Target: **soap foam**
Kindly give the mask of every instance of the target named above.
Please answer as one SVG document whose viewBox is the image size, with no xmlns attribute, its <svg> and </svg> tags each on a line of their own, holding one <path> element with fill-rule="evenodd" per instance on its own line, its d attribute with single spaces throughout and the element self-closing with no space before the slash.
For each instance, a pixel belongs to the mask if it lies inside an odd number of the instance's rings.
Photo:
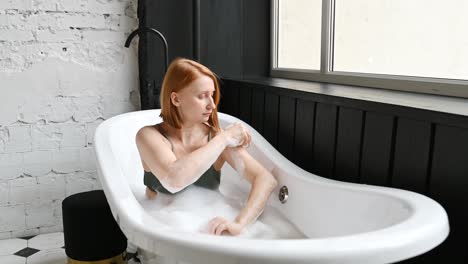
<svg viewBox="0 0 468 264">
<path fill-rule="evenodd" d="M 175 230 L 189 232 L 209 234 L 209 221 L 218 216 L 223 217 L 229 221 L 233 221 L 243 207 L 248 194 L 239 194 L 234 198 L 225 196 L 218 190 L 211 190 L 193 185 L 174 195 L 159 193 L 154 200 L 145 199 L 139 199 L 142 206 L 151 216 Z M 239 237 L 257 239 L 300 239 L 305 237 L 300 231 L 273 207 L 267 206 L 264 210 L 263 214 L 252 224 L 243 230 Z M 241 196 L 245 197 L 244 200 L 236 198 Z"/>
</svg>

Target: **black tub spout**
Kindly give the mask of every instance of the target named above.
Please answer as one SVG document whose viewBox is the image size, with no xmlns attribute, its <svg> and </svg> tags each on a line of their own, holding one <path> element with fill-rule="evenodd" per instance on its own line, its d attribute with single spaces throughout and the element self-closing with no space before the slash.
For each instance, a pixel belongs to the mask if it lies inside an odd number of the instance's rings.
<svg viewBox="0 0 468 264">
<path fill-rule="evenodd" d="M 162 33 L 153 28 L 149 28 L 145 27 L 146 28 L 139 28 L 132 32 L 128 37 L 125 43 L 125 47 L 127 48 L 129 47 L 132 40 L 136 35 L 138 35 L 143 32 L 148 32 L 154 34 L 160 38 L 163 43 L 164 49 L 165 63 L 165 67 L 164 72 L 166 72 L 168 67 L 168 47 L 167 42 L 165 38 Z"/>
</svg>

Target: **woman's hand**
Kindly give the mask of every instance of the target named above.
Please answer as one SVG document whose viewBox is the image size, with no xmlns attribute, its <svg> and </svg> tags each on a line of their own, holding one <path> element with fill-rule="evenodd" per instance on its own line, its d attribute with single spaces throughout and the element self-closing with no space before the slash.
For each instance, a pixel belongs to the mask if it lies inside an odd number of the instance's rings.
<svg viewBox="0 0 468 264">
<path fill-rule="evenodd" d="M 251 136 L 249 131 L 248 130 L 243 124 L 238 122 L 227 126 L 223 132 L 226 136 L 227 140 L 227 146 L 230 147 L 234 147 L 241 146 L 245 147 L 250 145 L 251 140 Z"/>
<path fill-rule="evenodd" d="M 220 235 L 224 232 L 227 232 L 232 235 L 238 235 L 242 232 L 243 226 L 240 224 L 235 222 L 231 222 L 221 217 L 214 217 L 209 223 L 209 228 L 210 234 L 219 235 Z"/>
</svg>

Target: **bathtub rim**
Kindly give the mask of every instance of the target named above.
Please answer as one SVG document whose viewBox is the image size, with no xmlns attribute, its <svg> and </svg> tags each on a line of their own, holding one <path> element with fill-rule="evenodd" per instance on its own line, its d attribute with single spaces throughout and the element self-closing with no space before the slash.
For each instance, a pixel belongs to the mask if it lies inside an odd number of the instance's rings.
<svg viewBox="0 0 468 264">
<path fill-rule="evenodd" d="M 417 211 L 403 222 L 379 230 L 336 237 L 332 237 L 301 239 L 249 239 L 225 236 L 216 236 L 205 234 L 191 234 L 189 239 L 186 232 L 176 232 L 170 233 L 158 228 L 146 228 L 147 225 L 156 226 L 161 224 L 144 211 L 134 195 L 120 168 L 116 166 L 108 166 L 116 163 L 112 155 L 112 149 L 105 135 L 110 126 L 115 122 L 140 115 L 150 115 L 158 116 L 160 110 L 148 110 L 127 113 L 116 116 L 102 122 L 95 131 L 95 149 L 100 181 L 114 217 L 121 228 L 130 241 L 147 250 L 154 250 L 149 240 L 155 240 L 159 243 L 166 243 L 185 247 L 193 250 L 240 257 L 276 258 L 281 259 L 287 256 L 292 256 L 310 259 L 317 259 L 336 258 L 336 254 L 358 257 L 366 256 L 364 250 L 374 256 L 378 255 L 386 261 L 396 261 L 412 257 L 428 251 L 443 242 L 448 235 L 449 231 L 448 218 L 444 209 L 435 201 L 428 197 L 416 193 L 384 187 L 366 185 L 365 190 L 378 192 L 399 199 L 394 193 L 397 192 L 408 200 L 410 205 L 414 206 L 418 203 L 425 203 L 437 212 L 437 219 L 427 207 Z M 276 160 L 280 159 L 282 163 L 305 180 L 340 188 L 353 189 L 361 187 L 356 184 L 341 182 L 316 176 L 306 178 L 305 174 L 313 175 L 303 170 L 285 158 L 268 143 L 258 146 L 263 151 L 268 151 Z M 243 122 L 236 118 L 219 112 L 220 119 Z M 258 132 L 246 124 L 251 129 L 252 137 L 267 142 Z M 393 239 L 380 239 L 390 234 Z M 132 215 L 141 215 L 140 220 Z M 412 231 L 412 236 L 408 236 L 408 231 Z M 423 220 L 424 226 L 418 222 Z M 266 251 L 269 256 L 263 256 Z"/>
</svg>

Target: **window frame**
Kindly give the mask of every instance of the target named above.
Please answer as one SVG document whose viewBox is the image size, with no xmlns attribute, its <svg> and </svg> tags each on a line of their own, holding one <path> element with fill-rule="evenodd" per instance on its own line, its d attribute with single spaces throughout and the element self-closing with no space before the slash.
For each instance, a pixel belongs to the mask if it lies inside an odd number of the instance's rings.
<svg viewBox="0 0 468 264">
<path fill-rule="evenodd" d="M 270 76 L 280 78 L 303 80 L 316 82 L 368 87 L 404 91 L 468 98 L 468 80 L 463 80 L 423 77 L 380 74 L 331 71 L 333 60 L 334 14 L 335 0 L 322 0 L 321 50 L 321 57 L 320 70 L 313 70 L 282 68 L 277 68 L 278 36 L 279 0 L 271 0 L 271 57 Z"/>
</svg>

